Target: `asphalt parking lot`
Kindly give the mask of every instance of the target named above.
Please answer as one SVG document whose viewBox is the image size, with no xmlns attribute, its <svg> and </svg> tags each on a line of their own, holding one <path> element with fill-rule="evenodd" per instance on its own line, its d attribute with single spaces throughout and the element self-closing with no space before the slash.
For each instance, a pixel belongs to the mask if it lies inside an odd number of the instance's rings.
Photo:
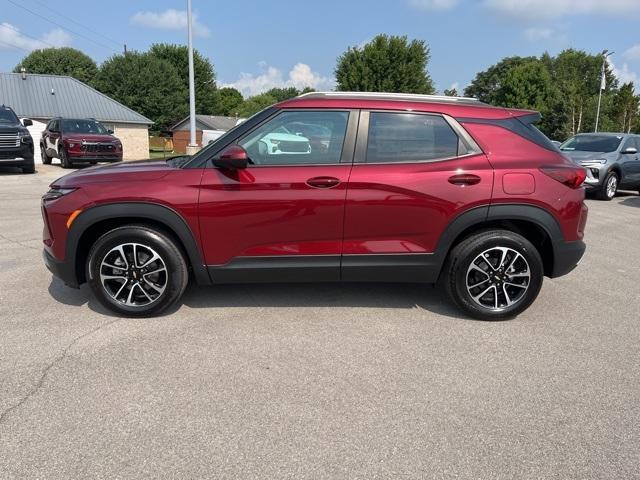
<svg viewBox="0 0 640 480">
<path fill-rule="evenodd" d="M 51 181 L 66 172 L 55 166 L 40 166 L 36 175 L 23 175 L 0 169 L 0 478 L 369 478 L 567 478 L 640 479 L 640 197 L 635 193 L 621 194 L 612 202 L 589 201 L 588 252 L 578 269 L 565 278 L 547 280 L 534 307 L 515 320 L 493 323 L 470 321 L 450 306 L 439 290 L 419 285 L 263 285 L 190 288 L 178 310 L 158 319 L 124 319 L 112 317 L 92 299 L 87 289 L 71 290 L 52 278 L 42 263 L 39 199 Z"/>
</svg>

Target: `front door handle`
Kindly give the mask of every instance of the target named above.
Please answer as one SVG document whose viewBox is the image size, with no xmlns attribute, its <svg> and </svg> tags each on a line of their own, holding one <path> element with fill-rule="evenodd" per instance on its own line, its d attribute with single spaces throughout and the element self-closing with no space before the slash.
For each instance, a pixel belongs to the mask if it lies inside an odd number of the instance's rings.
<svg viewBox="0 0 640 480">
<path fill-rule="evenodd" d="M 469 186 L 478 184 L 482 180 L 479 176 L 471 174 L 458 174 L 451 176 L 448 180 L 450 184 L 461 186 Z"/>
<path fill-rule="evenodd" d="M 314 188 L 318 188 L 323 189 L 332 188 L 340 184 L 340 179 L 333 177 L 322 176 L 318 177 L 309 178 L 306 183 L 310 186 Z"/>
</svg>

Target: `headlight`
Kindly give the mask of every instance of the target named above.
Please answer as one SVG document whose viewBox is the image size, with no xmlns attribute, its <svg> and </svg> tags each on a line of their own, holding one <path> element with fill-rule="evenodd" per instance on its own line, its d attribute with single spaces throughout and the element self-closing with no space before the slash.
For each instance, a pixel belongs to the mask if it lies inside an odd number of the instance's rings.
<svg viewBox="0 0 640 480">
<path fill-rule="evenodd" d="M 596 159 L 592 160 L 587 160 L 582 162 L 582 165 L 603 165 L 607 163 L 607 160 L 605 159 Z"/>
<path fill-rule="evenodd" d="M 42 200 L 46 202 L 46 201 L 50 201 L 55 200 L 71 193 L 77 189 L 73 188 L 65 188 L 67 189 L 59 188 L 52 188 L 46 193 L 42 196 Z"/>
<path fill-rule="evenodd" d="M 30 143 L 32 140 L 30 134 L 27 130 L 22 130 L 18 132 L 18 135 L 22 143 Z"/>
</svg>

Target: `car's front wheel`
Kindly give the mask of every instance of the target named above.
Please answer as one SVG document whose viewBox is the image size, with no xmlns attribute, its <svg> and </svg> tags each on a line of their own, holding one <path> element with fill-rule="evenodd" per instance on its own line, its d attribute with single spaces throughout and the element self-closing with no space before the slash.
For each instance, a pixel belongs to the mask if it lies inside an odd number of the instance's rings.
<svg viewBox="0 0 640 480">
<path fill-rule="evenodd" d="M 473 235 L 464 240 L 451 251 L 445 267 L 444 276 L 445 288 L 455 304 L 471 317 L 486 320 L 500 320 L 514 317 L 526 310 L 536 298 L 542 285 L 544 273 L 542 260 L 536 248 L 523 236 L 507 230 L 496 230 L 483 232 Z"/>
<path fill-rule="evenodd" d="M 63 168 L 67 169 L 73 167 L 72 163 L 69 158 L 67 153 L 64 148 L 60 148 L 59 155 L 60 161 Z"/>
<path fill-rule="evenodd" d="M 50 165 L 52 162 L 52 157 L 48 156 L 46 152 L 46 148 L 42 144 L 40 147 L 41 157 L 42 163 L 45 165 Z"/>
<path fill-rule="evenodd" d="M 177 301 L 182 295 L 188 283 L 188 268 L 182 252 L 172 237 L 164 232 L 141 225 L 131 225 L 114 229 L 105 234 L 96 241 L 90 252 L 87 263 L 87 280 L 96 297 L 103 305 L 117 313 L 126 316 L 151 316 L 159 314 Z"/>
<path fill-rule="evenodd" d="M 597 193 L 597 198 L 601 200 L 605 200 L 609 201 L 613 199 L 617 192 L 619 184 L 619 178 L 615 172 L 609 172 Z"/>
</svg>

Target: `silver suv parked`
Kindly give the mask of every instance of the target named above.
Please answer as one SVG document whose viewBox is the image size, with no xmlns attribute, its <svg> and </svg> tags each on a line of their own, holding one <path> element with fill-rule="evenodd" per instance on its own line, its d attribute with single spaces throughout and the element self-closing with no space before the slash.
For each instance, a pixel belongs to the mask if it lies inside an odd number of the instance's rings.
<svg viewBox="0 0 640 480">
<path fill-rule="evenodd" d="M 640 135 L 613 133 L 590 133 L 586 134 L 579 134 L 564 142 L 560 147 L 563 153 L 569 157 L 576 163 L 586 168 L 588 173 L 587 178 L 584 183 L 587 190 L 595 193 L 597 197 L 603 200 L 611 200 L 619 189 L 640 190 Z"/>
</svg>

